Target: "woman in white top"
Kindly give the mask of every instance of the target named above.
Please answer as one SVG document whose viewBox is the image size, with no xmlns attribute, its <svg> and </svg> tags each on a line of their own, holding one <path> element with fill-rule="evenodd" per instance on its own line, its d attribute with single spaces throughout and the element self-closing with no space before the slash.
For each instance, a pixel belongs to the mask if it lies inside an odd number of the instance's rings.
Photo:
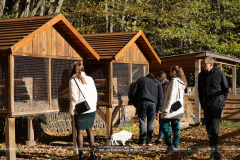
<svg viewBox="0 0 240 160">
<path fill-rule="evenodd" d="M 69 82 L 70 98 L 71 98 L 70 107 L 70 114 L 72 119 L 74 118 L 76 128 L 77 132 L 77 141 L 79 152 L 79 159 L 83 159 L 83 151 L 82 153 L 83 145 L 83 136 L 84 128 L 87 132 L 91 148 L 91 158 L 95 160 L 94 145 L 94 137 L 93 133 L 92 128 L 94 122 L 95 114 L 97 103 L 97 92 L 93 79 L 85 74 L 84 66 L 79 62 L 77 62 L 73 67 L 72 73 L 71 74 L 71 78 Z M 75 109 L 75 105 L 80 102 L 84 101 L 85 100 L 86 100 L 90 108 L 91 109 L 87 111 L 80 114 L 79 115 Z M 81 93 L 79 89 L 79 87 L 81 89 Z"/>
<path fill-rule="evenodd" d="M 180 137 L 180 129 L 179 124 L 180 118 L 184 117 L 183 116 L 184 110 L 183 102 L 184 94 L 184 90 L 187 85 L 187 83 L 183 70 L 180 66 L 171 66 L 170 69 L 170 75 L 172 78 L 167 89 L 167 90 L 164 101 L 161 116 L 161 124 L 160 126 L 163 132 L 165 137 L 165 141 L 168 146 L 167 151 L 164 153 L 170 153 L 174 151 L 177 151 L 177 146 L 179 145 Z M 171 125 L 174 137 L 173 142 L 172 141 L 171 133 L 168 128 L 169 126 L 169 122 L 171 122 Z"/>
</svg>

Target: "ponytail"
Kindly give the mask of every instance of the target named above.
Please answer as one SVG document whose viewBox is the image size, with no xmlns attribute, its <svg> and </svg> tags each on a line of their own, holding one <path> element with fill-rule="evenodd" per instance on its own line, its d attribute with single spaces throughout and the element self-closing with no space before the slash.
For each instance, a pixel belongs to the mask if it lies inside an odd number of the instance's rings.
<svg viewBox="0 0 240 160">
<path fill-rule="evenodd" d="M 76 76 L 82 84 L 87 84 L 84 78 L 82 77 L 81 72 L 85 72 L 84 66 L 80 63 L 82 62 L 76 62 L 73 67 L 71 74 L 71 78 L 75 73 L 76 75 Z"/>
</svg>

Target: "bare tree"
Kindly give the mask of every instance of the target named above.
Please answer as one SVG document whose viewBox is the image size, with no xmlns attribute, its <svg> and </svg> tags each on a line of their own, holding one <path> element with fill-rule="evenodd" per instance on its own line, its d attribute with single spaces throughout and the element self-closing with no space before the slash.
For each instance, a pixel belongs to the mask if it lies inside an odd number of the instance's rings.
<svg viewBox="0 0 240 160">
<path fill-rule="evenodd" d="M 20 17 L 28 17 L 29 16 L 29 12 L 31 0 L 26 0 L 24 11 L 22 13 Z"/>
<path fill-rule="evenodd" d="M 113 23 L 114 19 L 114 16 L 111 17 L 110 26 L 110 33 L 114 32 L 113 31 L 114 23 L 113 25 L 114 21 Z M 113 14 L 114 10 L 114 6 L 115 0 L 112 0 L 112 14 L 110 15 L 115 15 Z"/>
<path fill-rule="evenodd" d="M 55 8 L 54 2 L 56 1 L 54 0 L 50 0 L 50 4 L 51 2 L 50 7 L 48 11 L 48 15 L 51 15 L 53 12 Z"/>
<path fill-rule="evenodd" d="M 61 8 L 63 3 L 63 0 L 59 0 L 58 2 L 58 6 L 56 8 L 55 13 L 60 13 Z"/>
<path fill-rule="evenodd" d="M 108 26 L 109 22 L 108 11 L 108 2 L 109 1 L 105 0 L 105 4 L 106 16 L 106 33 L 108 33 Z"/>
<path fill-rule="evenodd" d="M 127 11 L 126 7 L 124 7 L 122 18 L 121 29 L 121 31 L 123 31 L 125 18 L 126 17 L 125 14 Z M 128 0 L 125 0 L 126 4 L 128 3 Z"/>
<path fill-rule="evenodd" d="M 12 8 L 12 14 L 16 15 L 13 17 L 17 18 L 19 13 L 19 4 L 20 0 L 16 0 Z"/>
<path fill-rule="evenodd" d="M 46 0 L 44 0 L 40 8 L 40 16 L 41 16 L 45 15 L 46 5 Z"/>
<path fill-rule="evenodd" d="M 136 26 L 137 22 L 137 18 L 138 16 L 136 14 L 135 19 L 133 23 L 133 31 L 135 31 Z M 137 0 L 136 3 L 139 3 L 140 1 L 141 0 Z"/>
<path fill-rule="evenodd" d="M 36 7 L 35 7 L 31 13 L 30 17 L 31 15 L 31 17 L 36 15 L 36 13 L 39 8 L 43 3 L 45 0 L 39 0 Z"/>
<path fill-rule="evenodd" d="M 2 16 L 4 12 L 4 8 L 5 6 L 6 0 L 0 0 L 0 18 Z"/>
</svg>

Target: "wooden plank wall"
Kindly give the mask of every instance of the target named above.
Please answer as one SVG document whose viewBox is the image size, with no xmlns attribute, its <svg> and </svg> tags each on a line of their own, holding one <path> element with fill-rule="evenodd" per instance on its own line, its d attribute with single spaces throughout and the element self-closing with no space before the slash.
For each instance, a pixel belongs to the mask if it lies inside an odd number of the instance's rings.
<svg viewBox="0 0 240 160">
<path fill-rule="evenodd" d="M 226 101 L 225 106 L 223 109 L 223 119 L 228 120 L 240 120 L 240 96 L 238 95 L 228 95 L 228 97 Z M 191 103 L 193 107 L 193 112 L 195 115 L 195 95 L 185 95 L 186 99 L 187 97 L 188 99 Z M 205 118 L 203 116 L 203 111 L 201 108 L 201 118 Z"/>
<path fill-rule="evenodd" d="M 34 56 L 34 55 L 38 56 L 36 55 L 45 56 L 43 55 L 49 56 L 64 57 L 81 58 L 79 55 L 69 44 L 53 27 L 51 27 L 38 36 L 28 43 L 18 50 L 16 53 L 22 54 L 23 53 L 29 54 Z"/>
<path fill-rule="evenodd" d="M 133 62 L 148 63 L 147 59 L 144 56 L 136 44 L 137 43 L 133 43 L 125 52 L 125 53 L 122 54 L 117 61 Z"/>
</svg>

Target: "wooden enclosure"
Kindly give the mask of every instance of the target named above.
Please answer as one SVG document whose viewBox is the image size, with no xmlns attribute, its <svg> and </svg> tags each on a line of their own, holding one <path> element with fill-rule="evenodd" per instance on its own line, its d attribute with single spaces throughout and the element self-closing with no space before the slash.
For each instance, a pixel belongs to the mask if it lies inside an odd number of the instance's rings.
<svg viewBox="0 0 240 160">
<path fill-rule="evenodd" d="M 128 103 L 128 94 L 129 88 L 131 83 L 136 81 L 138 78 L 146 76 L 149 72 L 149 65 L 155 66 L 156 65 L 160 65 L 161 61 L 153 49 L 142 31 L 137 32 L 127 32 L 95 34 L 86 34 L 82 35 L 85 39 L 97 53 L 100 57 L 99 62 L 94 59 L 88 59 L 88 61 L 84 63 L 86 73 L 94 79 L 98 93 L 98 106 L 106 106 L 106 115 L 98 107 L 97 112 L 106 123 L 107 127 L 107 144 L 110 145 L 110 140 L 112 124 L 113 119 L 120 107 L 125 106 L 125 110 Z"/>
<path fill-rule="evenodd" d="M 28 145 L 34 144 L 34 136 L 33 132 L 32 119 L 34 115 L 56 112 L 69 110 L 70 100 L 68 85 L 72 68 L 75 62 L 90 59 L 98 60 L 99 56 L 84 39 L 74 28 L 63 15 L 59 14 L 58 15 L 21 18 L 16 18 L 0 20 L 0 62 L 1 66 L 0 71 L 0 116 L 5 117 L 6 119 L 6 147 L 15 148 L 15 121 L 14 117 L 19 116 L 28 116 L 28 128 L 29 138 Z M 7 150 L 7 159 L 15 159 L 16 155 L 15 150 Z"/>
<path fill-rule="evenodd" d="M 188 54 L 171 56 L 163 57 L 161 57 L 162 65 L 154 68 L 149 72 L 154 73 L 155 73 L 161 70 L 162 71 L 169 72 L 170 66 L 173 65 L 178 65 L 182 67 L 185 72 L 189 74 L 194 72 L 195 74 L 195 95 L 185 95 L 191 102 L 195 107 L 194 111 L 195 115 L 195 121 L 196 123 L 200 123 L 203 118 L 203 112 L 200 106 L 198 94 L 198 76 L 201 71 L 201 59 L 206 56 L 211 56 L 215 58 L 215 65 L 220 68 L 221 71 L 223 65 L 231 66 L 232 68 L 232 86 L 228 86 L 232 88 L 232 94 L 229 94 L 227 99 L 226 101 L 226 105 L 223 109 L 223 113 L 222 118 L 225 119 L 235 119 L 233 120 L 239 119 L 240 121 L 240 107 L 239 109 L 240 100 L 239 96 L 236 95 L 236 64 L 240 64 L 240 59 L 238 58 L 233 57 L 217 53 L 205 51 L 204 52 L 200 52 Z"/>
</svg>

